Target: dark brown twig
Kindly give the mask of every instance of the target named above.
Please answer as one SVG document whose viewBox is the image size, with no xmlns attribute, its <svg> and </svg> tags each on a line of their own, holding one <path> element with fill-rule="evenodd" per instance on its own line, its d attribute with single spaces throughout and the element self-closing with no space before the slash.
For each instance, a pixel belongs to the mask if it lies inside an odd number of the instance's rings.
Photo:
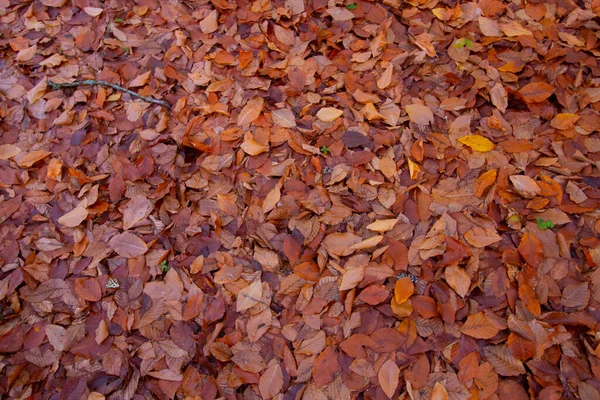
<svg viewBox="0 0 600 400">
<path fill-rule="evenodd" d="M 138 98 L 147 102 L 160 105 L 170 110 L 171 106 L 167 101 L 155 99 L 154 98 L 140 95 L 135 92 L 112 83 L 100 80 L 95 80 L 91 79 L 89 80 L 85 80 L 77 81 L 69 83 L 56 83 L 49 80 L 48 79 L 48 83 L 53 90 L 61 89 L 66 87 L 91 86 L 103 86 L 112 88 L 112 89 L 126 93 L 133 97 Z"/>
</svg>

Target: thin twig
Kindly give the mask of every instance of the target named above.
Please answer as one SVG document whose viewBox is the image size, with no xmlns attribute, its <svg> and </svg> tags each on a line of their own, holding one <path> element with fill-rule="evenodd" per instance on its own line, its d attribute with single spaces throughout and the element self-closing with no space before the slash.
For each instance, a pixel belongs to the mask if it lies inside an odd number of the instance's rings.
<svg viewBox="0 0 600 400">
<path fill-rule="evenodd" d="M 56 83 L 49 80 L 48 79 L 48 83 L 53 90 L 61 89 L 67 87 L 90 86 L 103 86 L 112 88 L 112 89 L 126 93 L 133 97 L 138 98 L 147 102 L 160 105 L 169 109 L 172 107 L 167 101 L 155 99 L 154 98 L 140 95 L 135 92 L 112 83 L 100 80 L 95 80 L 91 79 L 89 80 L 85 80 L 77 81 L 70 83 Z"/>
</svg>

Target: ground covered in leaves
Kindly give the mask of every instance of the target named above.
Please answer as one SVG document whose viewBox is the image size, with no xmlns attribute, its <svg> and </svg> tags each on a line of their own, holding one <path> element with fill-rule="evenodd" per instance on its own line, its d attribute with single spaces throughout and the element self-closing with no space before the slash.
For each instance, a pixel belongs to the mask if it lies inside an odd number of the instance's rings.
<svg viewBox="0 0 600 400">
<path fill-rule="evenodd" d="M 363 1 L 319 0 L 161 0 L 0 0 L 0 396 L 9 399 L 413 399 L 600 399 L 600 221 L 600 133 L 599 0 L 500 1 L 406 0 Z M 106 85 L 55 89 L 57 85 L 86 79 L 102 80 L 167 103 L 165 108 Z"/>
</svg>

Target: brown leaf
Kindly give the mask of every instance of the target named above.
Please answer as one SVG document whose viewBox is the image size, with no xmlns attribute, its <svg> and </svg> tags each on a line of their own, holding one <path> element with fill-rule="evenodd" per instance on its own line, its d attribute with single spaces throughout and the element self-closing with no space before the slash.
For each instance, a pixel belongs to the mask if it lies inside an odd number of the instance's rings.
<svg viewBox="0 0 600 400">
<path fill-rule="evenodd" d="M 259 381 L 258 388 L 259 386 L 259 391 L 263 399 L 269 399 L 275 396 L 282 390 L 283 386 L 283 375 L 281 367 L 279 363 L 275 363 L 275 364 L 265 370 L 262 374 Z"/>
<path fill-rule="evenodd" d="M 562 293 L 561 302 L 562 306 L 575 308 L 582 309 L 587 306 L 590 296 L 590 292 L 588 288 L 588 282 L 583 282 L 576 284 L 577 283 L 572 283 L 566 286 Z"/>
<path fill-rule="evenodd" d="M 398 387 L 399 383 L 399 378 L 400 370 L 396 364 L 389 358 L 380 368 L 378 372 L 378 380 L 382 390 L 391 399 Z"/>
<path fill-rule="evenodd" d="M 146 196 L 142 195 L 136 195 L 128 202 L 123 212 L 123 229 L 126 230 L 130 229 L 143 219 L 147 217 L 152 210 L 153 206 Z"/>
<path fill-rule="evenodd" d="M 284 108 L 283 109 L 279 109 L 272 112 L 272 118 L 274 123 L 279 126 L 286 128 L 296 128 L 296 117 L 290 109 Z"/>
<path fill-rule="evenodd" d="M 119 255 L 126 258 L 134 258 L 142 255 L 146 253 L 148 249 L 147 244 L 140 238 L 134 234 L 129 232 L 123 232 L 125 233 L 118 234 L 112 237 L 109 242 L 109 246 Z"/>
<path fill-rule="evenodd" d="M 538 185 L 533 179 L 528 176 L 524 175 L 511 175 L 510 179 L 516 191 L 522 196 L 526 198 L 533 198 L 541 194 L 541 189 Z"/>
<path fill-rule="evenodd" d="M 544 257 L 544 253 L 543 246 L 539 239 L 529 232 L 525 232 L 522 238 L 518 247 L 518 252 L 529 265 L 536 267 L 543 261 Z"/>
<path fill-rule="evenodd" d="M 434 119 L 433 113 L 431 109 L 425 105 L 419 104 L 411 104 L 404 107 L 409 117 L 410 121 L 411 121 L 419 125 L 429 125 L 433 123 Z"/>
<path fill-rule="evenodd" d="M 11 144 L 4 144 L 0 145 L 0 160 L 7 160 L 21 153 L 21 149 L 18 147 Z"/>
<path fill-rule="evenodd" d="M 146 73 L 141 74 L 136 77 L 130 82 L 128 86 L 131 88 L 140 87 L 146 85 L 151 75 L 151 71 L 147 71 Z"/>
<path fill-rule="evenodd" d="M 95 302 L 100 301 L 102 297 L 102 290 L 100 284 L 96 278 L 77 278 L 75 281 L 75 291 L 79 297 L 83 299 L 88 301 Z"/>
<path fill-rule="evenodd" d="M 503 85 L 497 82 L 490 90 L 490 95 L 492 103 L 496 108 L 503 113 L 506 112 L 508 105 L 508 94 Z"/>
<path fill-rule="evenodd" d="M 325 237 L 322 243 L 323 248 L 330 254 L 334 256 L 346 256 L 352 254 L 354 250 L 351 249 L 351 246 L 361 241 L 360 237 L 354 234 L 349 232 L 341 233 L 335 232 L 337 233 L 332 233 Z"/>
<path fill-rule="evenodd" d="M 568 114 L 562 113 L 558 114 L 551 120 L 550 125 L 552 127 L 559 130 L 566 130 L 570 129 L 574 127 L 576 123 L 580 118 L 577 114 Z"/>
<path fill-rule="evenodd" d="M 239 114 L 237 119 L 237 123 L 240 127 L 244 127 L 249 125 L 258 118 L 263 109 L 264 103 L 264 99 L 257 96 L 248 101 Z"/>
<path fill-rule="evenodd" d="M 263 290 L 262 283 L 259 278 L 251 284 L 245 288 L 241 290 L 237 297 L 236 310 L 238 312 L 244 311 L 252 307 L 261 301 L 263 294 Z"/>
<path fill-rule="evenodd" d="M 554 92 L 554 88 L 550 85 L 544 82 L 533 82 L 526 85 L 519 90 L 519 93 L 522 97 L 525 102 L 530 103 L 542 102 L 551 96 Z"/>
<path fill-rule="evenodd" d="M 312 375 L 315 382 L 318 387 L 322 387 L 331 382 L 337 375 L 341 373 L 337 354 L 333 347 L 329 346 L 314 360 L 312 367 Z"/>
<path fill-rule="evenodd" d="M 496 326 L 491 324 L 487 317 L 482 311 L 478 313 L 474 314 L 468 316 L 467 320 L 460 330 L 462 333 L 478 339 L 490 339 L 494 337 L 498 334 L 499 330 Z"/>
<path fill-rule="evenodd" d="M 468 274 L 461 268 L 456 265 L 451 265 L 445 268 L 445 277 L 446 281 L 451 288 L 454 289 L 457 294 L 464 298 L 468 292 L 470 287 L 471 281 Z"/>
<path fill-rule="evenodd" d="M 522 363 L 513 356 L 505 345 L 488 345 L 483 348 L 484 357 L 491 363 L 498 374 L 504 376 L 518 376 L 526 372 Z"/>
<path fill-rule="evenodd" d="M 22 157 L 18 161 L 18 165 L 21 167 L 28 168 L 33 166 L 37 162 L 49 156 L 52 152 L 41 150 L 37 150 L 28 153 Z"/>
<path fill-rule="evenodd" d="M 502 237 L 498 235 L 496 231 L 491 229 L 483 228 L 475 226 L 470 230 L 464 234 L 465 239 L 471 246 L 479 248 L 483 248 L 485 247 L 501 241 Z"/>
</svg>

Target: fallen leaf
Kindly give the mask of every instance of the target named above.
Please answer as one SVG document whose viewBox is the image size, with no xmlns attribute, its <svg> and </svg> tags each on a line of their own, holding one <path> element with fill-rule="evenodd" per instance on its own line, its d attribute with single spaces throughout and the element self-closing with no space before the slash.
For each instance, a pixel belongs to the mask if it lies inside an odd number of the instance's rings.
<svg viewBox="0 0 600 400">
<path fill-rule="evenodd" d="M 291 110 L 286 108 L 273 111 L 271 115 L 272 115 L 273 121 L 276 125 L 286 128 L 295 128 L 296 126 L 295 116 Z"/>
<path fill-rule="evenodd" d="M 37 150 L 29 152 L 22 157 L 17 162 L 20 167 L 28 168 L 33 166 L 37 162 L 42 160 L 49 156 L 51 152 L 43 150 Z"/>
<path fill-rule="evenodd" d="M 431 398 L 431 400 L 448 400 L 449 396 L 447 391 L 443 385 L 439 382 L 436 382 L 432 391 Z"/>
<path fill-rule="evenodd" d="M 58 221 L 62 226 L 73 228 L 78 226 L 88 217 L 89 213 L 85 207 L 81 206 L 77 206 L 72 210 L 59 218 Z"/>
<path fill-rule="evenodd" d="M 102 8 L 92 7 L 84 7 L 84 9 L 83 9 L 85 13 L 92 17 L 96 17 L 100 15 L 101 15 L 104 10 Z"/>
<path fill-rule="evenodd" d="M 484 312 L 479 312 L 471 315 L 467 319 L 467 320 L 460 329 L 461 333 L 468 335 L 477 339 L 490 339 L 494 337 L 499 333 L 499 329 L 495 325 L 491 324 Z"/>
<path fill-rule="evenodd" d="M 476 197 L 480 198 L 484 195 L 485 191 L 495 183 L 497 176 L 497 169 L 492 169 L 485 172 L 477 178 L 473 184 L 473 190 Z"/>
<path fill-rule="evenodd" d="M 433 123 L 434 119 L 433 113 L 431 109 L 425 105 L 419 104 L 411 104 L 404 107 L 409 117 L 410 121 L 419 125 L 429 125 Z"/>
<path fill-rule="evenodd" d="M 343 111 L 340 110 L 332 107 L 323 107 L 325 108 L 321 108 L 317 113 L 316 116 L 320 121 L 327 122 L 332 122 L 339 118 L 339 117 L 343 115 Z"/>
<path fill-rule="evenodd" d="M 381 388 L 388 398 L 392 398 L 398 387 L 399 383 L 399 378 L 400 370 L 396 363 L 389 358 L 380 368 L 378 372 L 378 380 Z"/>
<path fill-rule="evenodd" d="M 129 232 L 123 232 L 125 233 L 118 234 L 112 237 L 109 242 L 109 245 L 119 256 L 127 258 L 134 258 L 142 255 L 146 253 L 148 249 L 147 244 L 140 238 L 134 234 Z"/>
<path fill-rule="evenodd" d="M 398 221 L 398 219 L 387 219 L 383 220 L 379 220 L 367 225 L 367 229 L 377 232 L 382 232 L 380 233 L 386 232 L 390 230 L 395 226 Z"/>
<path fill-rule="evenodd" d="M 405 302 L 414 294 L 415 290 L 414 285 L 412 281 L 409 277 L 404 277 L 397 280 L 395 284 L 394 294 L 394 298 L 397 304 L 401 304 Z"/>
<path fill-rule="evenodd" d="M 260 280 L 256 280 L 245 288 L 241 290 L 237 297 L 236 309 L 238 313 L 239 312 L 245 311 L 261 301 L 263 294 L 263 290 L 262 283 Z"/>
<path fill-rule="evenodd" d="M 532 103 L 541 102 L 549 98 L 554 92 L 554 88 L 550 85 L 544 82 L 533 82 L 526 85 L 519 90 L 519 94 L 521 95 L 524 101 L 528 103 Z"/>
<path fill-rule="evenodd" d="M 480 152 L 488 152 L 494 149 L 495 146 L 494 143 L 485 137 L 480 135 L 468 135 L 462 137 L 458 139 L 459 142 L 468 146 L 474 150 Z"/>
<path fill-rule="evenodd" d="M 263 399 L 268 399 L 272 398 L 278 394 L 282 390 L 284 381 L 283 380 L 283 375 L 281 367 L 279 363 L 275 363 L 275 364 L 265 370 L 262 374 L 259 381 L 259 391 Z"/>
<path fill-rule="evenodd" d="M 544 255 L 543 246 L 539 239 L 529 232 L 525 232 L 521 239 L 518 249 L 519 253 L 527 263 L 533 267 L 537 267 L 544 260 Z"/>
<path fill-rule="evenodd" d="M 22 152 L 20 148 L 11 144 L 4 144 L 0 145 L 0 160 L 7 160 L 14 157 Z"/>
<path fill-rule="evenodd" d="M 238 126 L 243 127 L 248 126 L 258 118 L 262 111 L 264 104 L 264 99 L 258 96 L 249 100 L 243 108 L 238 116 L 237 121 Z"/>
<path fill-rule="evenodd" d="M 510 179 L 517 193 L 526 198 L 533 198 L 541 194 L 541 190 L 537 183 L 530 177 L 525 175 L 511 175 Z"/>
<path fill-rule="evenodd" d="M 153 207 L 152 203 L 148 200 L 146 196 L 142 195 L 135 195 L 127 204 L 127 205 L 123 211 L 123 230 L 128 230 L 134 226 L 143 219 L 147 217 L 151 211 Z"/>
</svg>

